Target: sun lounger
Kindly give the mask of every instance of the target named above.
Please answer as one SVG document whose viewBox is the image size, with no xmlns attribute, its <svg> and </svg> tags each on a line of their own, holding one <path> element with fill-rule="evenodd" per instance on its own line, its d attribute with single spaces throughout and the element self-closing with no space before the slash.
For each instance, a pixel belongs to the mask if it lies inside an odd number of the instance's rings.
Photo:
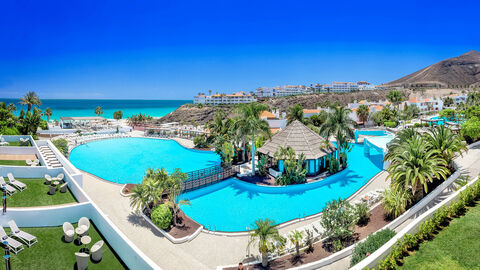
<svg viewBox="0 0 480 270">
<path fill-rule="evenodd" d="M 6 241 L 11 250 L 14 254 L 19 254 L 17 253 L 24 249 L 23 244 L 22 244 L 16 240 L 8 236 L 2 226 L 0 226 L 0 238 L 3 245 L 5 241 Z"/>
<path fill-rule="evenodd" d="M 16 191 L 16 189 L 11 186 L 7 184 L 6 183 L 4 178 L 0 176 L 0 188 L 1 188 L 5 187 L 8 195 L 11 195 L 15 193 Z"/>
<path fill-rule="evenodd" d="M 15 179 L 13 175 L 10 173 L 8 173 L 7 176 L 9 180 L 9 184 L 13 185 L 14 186 L 19 190 L 22 191 L 27 188 L 27 185 Z"/>
<path fill-rule="evenodd" d="M 34 236 L 30 234 L 19 229 L 14 220 L 12 220 L 7 223 L 9 224 L 11 231 L 11 236 L 18 238 L 30 247 L 34 244 L 38 242 L 37 238 Z"/>
</svg>

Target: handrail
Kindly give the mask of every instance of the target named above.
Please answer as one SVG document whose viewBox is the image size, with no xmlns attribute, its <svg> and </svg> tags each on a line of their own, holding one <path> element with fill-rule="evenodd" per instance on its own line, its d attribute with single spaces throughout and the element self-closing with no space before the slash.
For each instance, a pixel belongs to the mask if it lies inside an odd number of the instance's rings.
<svg viewBox="0 0 480 270">
<path fill-rule="evenodd" d="M 230 166 L 217 165 L 189 172 L 187 172 L 187 178 L 183 184 L 183 192 L 187 191 L 200 188 L 208 185 L 222 181 L 234 175 L 238 172 L 237 166 Z"/>
</svg>

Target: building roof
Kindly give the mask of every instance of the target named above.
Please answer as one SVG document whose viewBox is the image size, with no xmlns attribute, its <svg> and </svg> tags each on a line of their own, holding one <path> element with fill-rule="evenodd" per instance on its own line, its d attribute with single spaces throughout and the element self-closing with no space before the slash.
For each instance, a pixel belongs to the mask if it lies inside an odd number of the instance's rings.
<svg viewBox="0 0 480 270">
<path fill-rule="evenodd" d="M 61 117 L 60 120 L 65 121 L 89 121 L 102 120 L 106 120 L 102 117 L 94 116 L 96 117 Z"/>
<path fill-rule="evenodd" d="M 281 147 L 291 147 L 296 153 L 297 157 L 303 153 L 307 159 L 317 159 L 335 151 L 337 149 L 331 144 L 329 150 L 321 149 L 321 147 L 325 139 L 303 124 L 297 120 L 295 120 L 283 130 L 282 130 L 277 133 L 258 150 L 259 152 L 272 157 Z"/>
<path fill-rule="evenodd" d="M 303 109 L 303 113 L 308 114 L 316 113 L 320 113 L 320 110 L 316 109 Z"/>
<path fill-rule="evenodd" d="M 260 118 L 263 119 L 265 118 L 270 119 L 276 119 L 275 115 L 272 113 L 268 111 L 262 111 L 260 114 Z"/>
</svg>

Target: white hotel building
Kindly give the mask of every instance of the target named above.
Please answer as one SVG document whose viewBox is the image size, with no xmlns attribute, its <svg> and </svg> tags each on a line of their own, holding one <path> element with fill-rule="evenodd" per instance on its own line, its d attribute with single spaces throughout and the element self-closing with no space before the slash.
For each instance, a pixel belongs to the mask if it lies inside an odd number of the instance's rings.
<svg viewBox="0 0 480 270">
<path fill-rule="evenodd" d="M 295 95 L 306 94 L 312 93 L 312 89 L 307 87 L 303 85 L 296 85 L 298 86 L 290 85 L 283 85 L 285 86 L 269 87 L 261 87 L 256 89 L 255 95 L 258 97 L 263 97 L 261 98 L 270 97 L 279 97 Z"/>
<path fill-rule="evenodd" d="M 235 92 L 237 93 L 229 94 L 230 95 L 224 94 L 216 94 L 209 96 L 202 94 L 198 95 L 194 97 L 194 104 L 214 105 L 212 106 L 227 104 L 234 104 L 249 103 L 257 101 L 255 97 L 250 94 L 246 94 L 245 92 Z"/>
</svg>

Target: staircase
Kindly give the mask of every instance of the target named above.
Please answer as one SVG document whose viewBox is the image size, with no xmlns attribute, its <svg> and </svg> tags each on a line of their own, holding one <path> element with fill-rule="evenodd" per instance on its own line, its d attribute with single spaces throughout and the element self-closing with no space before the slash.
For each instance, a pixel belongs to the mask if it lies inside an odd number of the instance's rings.
<svg viewBox="0 0 480 270">
<path fill-rule="evenodd" d="M 45 164 L 49 167 L 56 168 L 63 167 L 61 163 L 59 162 L 54 153 L 48 145 L 44 145 L 46 146 L 40 146 L 39 149 L 40 152 L 47 164 Z"/>
</svg>

